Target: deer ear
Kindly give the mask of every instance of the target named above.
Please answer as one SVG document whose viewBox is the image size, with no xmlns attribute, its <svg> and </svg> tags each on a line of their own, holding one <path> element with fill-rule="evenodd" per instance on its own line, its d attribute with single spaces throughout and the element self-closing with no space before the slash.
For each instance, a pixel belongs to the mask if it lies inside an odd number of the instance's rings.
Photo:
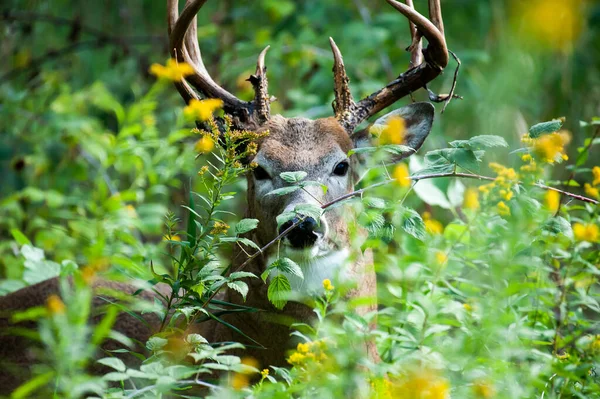
<svg viewBox="0 0 600 399">
<path fill-rule="evenodd" d="M 420 148 L 430 132 L 433 124 L 435 107 L 427 102 L 417 102 L 395 110 L 387 114 L 376 120 L 374 124 L 351 135 L 355 148 L 373 146 L 373 135 L 370 133 L 372 129 L 382 128 L 389 123 L 390 118 L 399 117 L 405 120 L 405 131 L 404 140 L 401 144 L 411 148 L 411 150 L 399 155 L 393 157 L 392 162 L 397 162 L 412 155 Z M 356 160 L 355 161 L 358 165 L 358 169 L 366 169 L 366 165 L 367 161 L 364 154 L 355 154 Z M 359 175 L 364 174 L 359 171 Z"/>
</svg>

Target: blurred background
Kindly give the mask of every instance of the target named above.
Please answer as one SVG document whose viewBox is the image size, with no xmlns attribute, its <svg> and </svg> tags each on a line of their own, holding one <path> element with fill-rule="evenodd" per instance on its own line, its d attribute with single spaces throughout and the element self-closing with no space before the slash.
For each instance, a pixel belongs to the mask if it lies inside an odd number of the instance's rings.
<svg viewBox="0 0 600 399">
<path fill-rule="evenodd" d="M 166 1 L 108 0 L 99 2 L 81 1 L 4 0 L 0 8 L 0 244 L 0 293 L 41 280 L 67 266 L 66 259 L 79 263 L 108 262 L 123 276 L 147 276 L 149 258 L 161 265 L 164 215 L 170 210 L 180 215 L 192 180 L 203 162 L 195 158 L 194 139 L 188 131 L 194 126 L 182 117 L 183 102 L 173 87 L 158 82 L 147 71 L 154 62 L 164 64 L 168 56 L 166 30 Z M 439 114 L 425 150 L 444 147 L 451 140 L 485 134 L 502 135 L 514 146 L 533 123 L 564 116 L 573 137 L 572 150 L 581 145 L 590 133 L 578 124 L 600 115 L 600 3 L 580 0 L 442 0 L 442 8 L 448 46 L 462 61 L 456 93 L 465 99 L 452 101 L 444 114 Z M 270 93 L 279 99 L 272 106 L 272 112 L 313 118 L 332 115 L 333 86 L 331 53 L 327 37 L 332 36 L 342 51 L 355 97 L 367 96 L 408 68 L 409 54 L 404 50 L 411 42 L 406 20 L 383 0 L 263 0 L 241 1 L 208 1 L 199 15 L 199 38 L 205 64 L 215 80 L 241 98 L 250 99 L 253 93 L 246 79 L 254 71 L 257 54 L 268 44 L 272 46 L 267 58 Z M 439 94 L 449 92 L 456 64 L 452 60 L 445 73 L 429 87 Z M 21 255 L 13 239 L 20 243 L 29 241 L 44 253 Z M 427 1 L 415 0 L 416 9 L 426 14 Z M 417 100 L 427 100 L 424 90 L 414 94 Z M 557 167 L 557 180 L 570 173 Z M 590 163 L 597 163 L 598 154 L 591 154 Z M 508 151 L 497 155 L 507 162 Z M 406 97 L 396 107 L 411 101 Z"/>
</svg>

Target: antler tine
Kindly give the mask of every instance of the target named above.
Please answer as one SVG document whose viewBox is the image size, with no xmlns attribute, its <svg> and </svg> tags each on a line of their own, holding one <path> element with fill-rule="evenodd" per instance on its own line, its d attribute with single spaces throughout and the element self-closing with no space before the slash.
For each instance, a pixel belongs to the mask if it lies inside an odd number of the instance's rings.
<svg viewBox="0 0 600 399">
<path fill-rule="evenodd" d="M 349 79 L 346 72 L 341 52 L 331 36 L 329 39 L 334 58 L 334 64 L 333 68 L 334 78 L 334 86 L 335 98 L 332 104 L 334 111 L 335 117 L 339 119 L 343 119 L 347 113 L 352 111 L 355 107 L 355 103 L 349 87 Z"/>
<path fill-rule="evenodd" d="M 420 65 L 422 62 L 422 44 L 421 35 L 415 25 L 409 20 L 409 28 L 411 35 L 412 42 L 409 48 L 411 54 L 410 67 L 414 67 Z M 413 0 L 405 0 L 407 6 L 414 9 Z"/>
<path fill-rule="evenodd" d="M 249 80 L 253 86 L 255 91 L 254 107 L 254 111 L 258 117 L 259 123 L 263 123 L 269 119 L 270 115 L 270 105 L 271 99 L 268 93 L 268 82 L 266 74 L 265 58 L 267 51 L 271 48 L 268 45 L 259 55 L 257 62 L 257 66 L 255 74 L 250 76 Z"/>
<path fill-rule="evenodd" d="M 447 65 L 449 58 L 448 51 L 443 33 L 443 27 L 440 0 L 429 0 L 429 9 L 432 22 L 419 13 L 411 6 L 394 0 L 385 0 L 392 6 L 406 17 L 416 28 L 415 35 L 423 35 L 428 41 L 428 46 L 424 52 L 424 61 L 403 73 L 396 79 L 378 91 L 358 102 L 352 111 L 341 117 L 340 122 L 348 132 L 352 132 L 356 126 L 366 119 L 392 104 L 401 98 L 422 87 L 439 75 Z M 415 38 L 420 41 L 420 36 L 413 36 L 413 45 Z"/>
</svg>

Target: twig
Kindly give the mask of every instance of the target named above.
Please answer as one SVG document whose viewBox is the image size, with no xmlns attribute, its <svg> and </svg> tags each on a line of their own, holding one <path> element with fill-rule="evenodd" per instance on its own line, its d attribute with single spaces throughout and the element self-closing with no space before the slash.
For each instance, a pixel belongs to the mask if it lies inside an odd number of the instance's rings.
<svg viewBox="0 0 600 399">
<path fill-rule="evenodd" d="M 455 96 L 455 94 L 454 94 L 457 83 L 458 76 L 461 63 L 460 59 L 457 57 L 455 53 L 450 50 L 448 50 L 449 52 L 453 57 L 457 63 L 457 65 L 454 74 L 453 81 L 450 92 L 448 95 L 448 97 L 445 102 L 443 107 L 441 113 L 443 113 L 450 102 L 452 98 L 457 98 L 462 99 L 462 97 L 460 96 Z"/>
</svg>

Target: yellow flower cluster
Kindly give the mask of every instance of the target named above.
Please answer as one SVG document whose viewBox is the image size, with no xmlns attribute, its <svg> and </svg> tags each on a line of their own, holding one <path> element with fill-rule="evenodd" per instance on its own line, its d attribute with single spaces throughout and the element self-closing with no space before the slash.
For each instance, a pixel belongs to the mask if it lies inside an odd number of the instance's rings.
<svg viewBox="0 0 600 399">
<path fill-rule="evenodd" d="M 600 238 L 600 229 L 597 224 L 591 223 L 587 224 L 575 223 L 573 226 L 573 230 L 574 236 L 577 241 L 598 242 Z"/>
<path fill-rule="evenodd" d="M 436 250 L 435 257 L 436 261 L 440 266 L 444 266 L 447 263 L 448 259 L 448 255 L 443 251 L 439 251 L 441 250 L 437 251 Z"/>
<path fill-rule="evenodd" d="M 323 284 L 323 288 L 327 291 L 331 291 L 335 288 L 332 284 L 330 280 L 331 279 L 324 279 L 322 283 Z"/>
<path fill-rule="evenodd" d="M 156 63 L 151 65 L 149 69 L 149 72 L 160 79 L 163 79 L 173 81 L 181 81 L 185 77 L 193 74 L 194 70 L 192 66 L 184 62 L 179 63 L 173 59 L 168 59 L 166 66 L 161 65 Z"/>
<path fill-rule="evenodd" d="M 548 210 L 554 213 L 559 209 L 560 203 L 560 194 L 556 191 L 552 190 L 548 190 L 545 195 L 544 198 L 545 205 Z"/>
<path fill-rule="evenodd" d="M 449 399 L 450 386 L 447 380 L 441 377 L 434 371 L 424 369 L 422 370 L 416 370 L 411 372 L 407 375 L 397 380 L 393 380 L 383 386 L 386 395 L 378 395 L 374 397 L 389 398 L 416 399 Z"/>
<path fill-rule="evenodd" d="M 221 234 L 226 234 L 230 226 L 224 222 L 216 221 L 214 224 L 210 234 L 216 235 Z"/>
<path fill-rule="evenodd" d="M 400 163 L 393 169 L 392 176 L 395 181 L 395 183 L 402 187 L 407 188 L 405 187 L 410 187 L 411 183 L 410 175 L 409 170 L 406 164 Z"/>
<path fill-rule="evenodd" d="M 234 372 L 229 382 L 231 387 L 236 390 L 240 390 L 245 388 L 250 385 L 250 378 L 249 374 L 254 373 L 251 371 L 247 372 Z M 241 359 L 241 364 L 257 369 L 259 365 L 257 360 L 251 357 L 245 357 Z M 268 369 L 267 372 L 268 375 Z"/>
<path fill-rule="evenodd" d="M 47 298 L 46 303 L 46 308 L 48 312 L 50 315 L 63 314 L 65 313 L 66 307 L 64 303 L 58 295 L 52 294 Z"/>
<path fill-rule="evenodd" d="M 430 212 L 424 212 L 422 217 L 424 222 L 425 228 L 427 232 L 433 235 L 440 234 L 442 234 L 444 230 L 444 225 L 443 227 L 442 223 L 437 220 L 433 219 Z"/>
<path fill-rule="evenodd" d="M 531 138 L 528 133 L 522 137 L 521 141 L 531 147 L 532 147 L 533 153 L 543 162 L 551 164 L 558 161 L 564 160 L 568 160 L 568 156 L 566 154 L 565 147 L 571 140 L 571 136 L 569 132 L 564 130 L 553 132 L 554 133 L 544 134 L 537 138 Z"/>
<path fill-rule="evenodd" d="M 478 190 L 472 187 L 470 187 L 465 190 L 463 202 L 463 208 L 472 210 L 476 210 L 480 208 L 479 197 L 479 195 Z"/>
<path fill-rule="evenodd" d="M 303 343 L 298 343 L 296 351 L 291 354 L 287 360 L 290 365 L 302 367 L 306 365 L 311 362 L 326 361 L 328 357 L 325 352 L 327 348 L 326 344 L 323 340 L 314 341 Z"/>
<path fill-rule="evenodd" d="M 596 186 L 600 186 L 600 166 L 595 166 L 592 168 L 593 180 L 591 184 L 587 183 L 584 184 L 584 190 L 587 195 L 595 199 L 600 199 L 600 189 Z"/>
<path fill-rule="evenodd" d="M 202 121 L 206 121 L 210 119 L 215 111 L 222 108 L 224 102 L 220 99 L 208 99 L 202 100 L 192 99 L 187 106 L 183 110 L 185 116 L 189 118 Z"/>
<path fill-rule="evenodd" d="M 479 191 L 483 193 L 487 197 L 499 197 L 500 200 L 497 204 L 497 212 L 503 216 L 510 216 L 510 209 L 506 203 L 512 199 L 514 194 L 512 190 L 514 185 L 518 183 L 519 176 L 513 168 L 508 168 L 498 163 L 493 162 L 488 165 L 497 175 L 496 179 L 492 182 L 479 187 Z"/>
<path fill-rule="evenodd" d="M 526 164 L 520 167 L 520 171 L 526 173 L 533 173 L 537 171 L 538 171 L 537 164 L 535 160 L 531 155 L 531 154 L 528 153 L 521 156 L 521 160 Z"/>
<path fill-rule="evenodd" d="M 202 154 L 211 152 L 214 148 L 215 147 L 215 143 L 212 138 L 207 135 L 204 135 L 195 143 L 194 148 L 197 152 Z"/>
<path fill-rule="evenodd" d="M 494 397 L 496 392 L 493 386 L 487 381 L 483 380 L 479 380 L 474 382 L 472 388 L 474 395 L 478 398 L 489 399 Z"/>
<path fill-rule="evenodd" d="M 390 118 L 386 125 L 383 126 L 379 125 L 373 125 L 370 129 L 370 133 L 378 136 L 378 144 L 381 145 L 395 144 L 396 145 L 404 143 L 406 132 L 406 125 L 404 119 L 397 116 L 395 116 Z"/>
</svg>

